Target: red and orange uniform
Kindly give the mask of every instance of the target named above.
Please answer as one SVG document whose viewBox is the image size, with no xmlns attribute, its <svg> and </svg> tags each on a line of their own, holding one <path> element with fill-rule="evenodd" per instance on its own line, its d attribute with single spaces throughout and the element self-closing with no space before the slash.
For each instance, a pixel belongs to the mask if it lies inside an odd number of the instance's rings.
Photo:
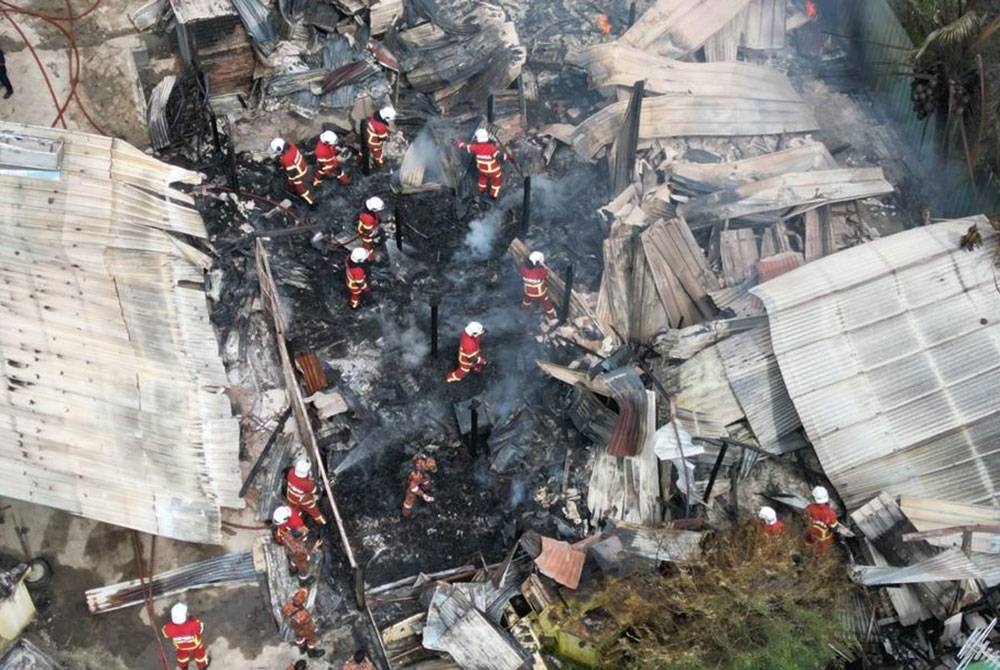
<svg viewBox="0 0 1000 670">
<path fill-rule="evenodd" d="M 761 529 L 764 534 L 770 537 L 778 537 L 782 535 L 784 531 L 784 523 L 782 520 L 778 520 L 770 524 L 762 522 L 760 524 Z"/>
<path fill-rule="evenodd" d="M 295 637 L 294 644 L 306 650 L 315 650 L 318 643 L 318 636 L 314 619 L 305 607 L 307 592 L 305 588 L 299 588 L 293 596 L 291 600 L 285 603 L 282 608 L 282 614 L 288 622 Z"/>
<path fill-rule="evenodd" d="M 198 619 L 190 616 L 182 625 L 169 622 L 162 627 L 162 634 L 173 642 L 176 651 L 177 665 L 178 670 L 186 670 L 192 658 L 200 669 L 207 668 L 209 663 L 207 654 L 202 637 L 204 630 L 204 624 Z"/>
<path fill-rule="evenodd" d="M 348 254 L 345 263 L 345 278 L 349 296 L 349 304 L 352 309 L 357 309 L 361 303 L 362 296 L 372 290 L 367 281 L 367 274 L 363 265 L 354 263 Z"/>
<path fill-rule="evenodd" d="M 315 148 L 316 164 L 316 170 L 314 175 L 313 186 L 317 186 L 326 178 L 331 176 L 336 178 L 340 184 L 347 185 L 351 183 L 351 179 L 344 171 L 337 154 L 338 147 L 322 141 L 318 141 Z"/>
<path fill-rule="evenodd" d="M 357 228 L 357 235 L 366 250 L 371 251 L 381 242 L 382 233 L 380 226 L 380 219 L 378 213 L 365 208 L 359 213 Z"/>
<path fill-rule="evenodd" d="M 522 308 L 527 309 L 536 303 L 542 306 L 547 318 L 554 320 L 557 316 L 554 306 L 549 296 L 547 284 L 548 276 L 548 269 L 542 264 L 534 265 L 526 261 L 519 269 L 523 284 L 523 291 Z"/>
<path fill-rule="evenodd" d="M 406 518 L 410 517 L 415 503 L 418 498 L 429 504 L 435 499 L 429 494 L 431 483 L 429 472 L 436 472 L 437 466 L 435 459 L 419 453 L 414 459 L 414 465 L 407 478 L 405 496 L 402 508 L 402 516 Z"/>
<path fill-rule="evenodd" d="M 384 164 L 383 145 L 390 137 L 390 129 L 387 123 L 376 112 L 368 118 L 365 125 L 366 131 L 366 139 L 371 159 L 376 166 L 380 166 Z"/>
<path fill-rule="evenodd" d="M 485 357 L 481 355 L 480 344 L 481 336 L 472 336 L 463 330 L 461 336 L 458 357 L 458 367 L 448 374 L 445 381 L 452 382 L 457 382 L 461 380 L 471 372 L 480 373 L 487 363 Z"/>
<path fill-rule="evenodd" d="M 478 193 L 483 194 L 489 186 L 489 198 L 498 199 L 502 184 L 502 173 L 500 160 L 506 160 L 508 155 L 492 142 L 486 142 L 475 142 L 471 143 L 455 142 L 455 146 L 474 155 L 478 174 Z"/>
<path fill-rule="evenodd" d="M 306 183 L 308 172 L 308 167 L 304 158 L 294 143 L 288 143 L 278 160 L 286 173 L 289 188 L 310 205 L 314 203 L 310 190 Z"/>
<path fill-rule="evenodd" d="M 286 479 L 286 498 L 290 508 L 301 511 L 308 515 L 316 522 L 320 524 L 326 524 L 326 520 L 319 508 L 317 499 L 318 485 L 310 476 L 300 477 L 295 473 L 294 468 L 289 470 Z"/>
<path fill-rule="evenodd" d="M 839 525 L 836 513 L 828 503 L 812 503 L 806 506 L 805 511 L 809 518 L 809 526 L 806 533 L 805 540 L 807 544 L 813 547 L 815 552 L 820 555 L 824 554 L 832 543 L 834 533 Z"/>
</svg>

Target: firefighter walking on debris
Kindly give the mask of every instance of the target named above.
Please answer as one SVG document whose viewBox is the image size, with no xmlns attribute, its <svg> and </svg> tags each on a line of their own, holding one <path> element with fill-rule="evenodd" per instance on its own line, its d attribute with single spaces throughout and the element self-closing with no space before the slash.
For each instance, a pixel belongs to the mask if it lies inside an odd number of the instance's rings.
<svg viewBox="0 0 1000 670">
<path fill-rule="evenodd" d="M 322 540 L 318 539 L 314 541 L 310 539 L 308 530 L 298 511 L 287 506 L 280 506 L 273 512 L 272 521 L 275 526 L 274 531 L 274 540 L 285 548 L 288 559 L 290 573 L 297 576 L 300 584 L 304 586 L 311 584 L 314 580 L 310 575 L 310 564 L 312 555 L 322 544 Z"/>
<path fill-rule="evenodd" d="M 402 517 L 409 518 L 418 497 L 426 503 L 433 502 L 434 498 L 428 494 L 431 484 L 430 473 L 435 473 L 437 469 L 436 459 L 420 451 L 413 458 L 413 466 L 407 478 L 405 496 L 402 508 Z"/>
<path fill-rule="evenodd" d="M 390 124 L 396 119 L 396 110 L 390 105 L 386 105 L 371 115 L 366 121 L 365 126 L 366 140 L 372 166 L 384 166 L 384 143 L 390 138 Z"/>
<path fill-rule="evenodd" d="M 519 270 L 523 284 L 523 290 L 522 309 L 529 310 L 533 304 L 540 304 L 548 320 L 553 321 L 557 319 L 557 314 L 548 292 L 548 269 L 545 264 L 544 254 L 539 251 L 533 251 L 529 256 L 526 262 L 520 266 Z"/>
<path fill-rule="evenodd" d="M 279 162 L 286 174 L 288 188 L 310 205 L 315 204 L 306 181 L 308 174 L 308 167 L 304 157 L 294 143 L 286 143 L 282 138 L 274 138 L 270 145 L 271 152 L 278 157 Z"/>
<path fill-rule="evenodd" d="M 186 604 L 178 602 L 171 607 L 170 614 L 171 621 L 162 627 L 163 636 L 171 639 L 176 651 L 176 661 L 178 670 L 186 670 L 192 658 L 200 670 L 208 669 L 210 662 L 203 641 L 204 625 L 197 617 L 190 616 Z"/>
<path fill-rule="evenodd" d="M 472 321 L 466 326 L 461 335 L 460 339 L 458 357 L 458 366 L 446 376 L 446 382 L 451 383 L 461 381 L 471 372 L 480 373 L 486 366 L 488 362 L 481 353 L 480 346 L 480 341 L 486 329 L 480 322 Z"/>
<path fill-rule="evenodd" d="M 814 502 L 806 506 L 805 511 L 808 517 L 809 526 L 805 536 L 805 543 L 814 549 L 815 555 L 824 555 L 834 540 L 834 533 L 838 531 L 839 525 L 836 513 L 829 503 L 830 498 L 827 490 L 820 485 L 812 489 L 812 495 Z"/>
<path fill-rule="evenodd" d="M 318 636 L 314 619 L 306 607 L 308 592 L 306 588 L 299 588 L 290 600 L 283 605 L 281 611 L 295 637 L 294 644 L 299 647 L 301 651 L 307 653 L 310 658 L 317 658 L 323 656 L 325 651 L 317 648 L 318 642 Z"/>
<path fill-rule="evenodd" d="M 502 184 L 502 172 L 500 160 L 509 160 L 506 152 L 501 149 L 498 143 L 492 141 L 489 132 L 483 128 L 475 130 L 473 143 L 467 143 L 456 140 L 452 143 L 458 148 L 474 155 L 478 174 L 478 193 L 483 194 L 489 187 L 489 197 L 495 201 L 499 196 Z"/>
<path fill-rule="evenodd" d="M 338 137 L 335 132 L 327 130 L 321 134 L 315 148 L 316 165 L 314 173 L 313 187 L 317 187 L 328 177 L 335 177 L 342 186 L 351 184 L 351 178 L 344 172 L 340 159 L 340 148 L 338 144 Z"/>
<path fill-rule="evenodd" d="M 309 459 L 304 457 L 297 460 L 293 468 L 289 470 L 286 476 L 286 499 L 290 507 L 308 515 L 315 522 L 321 525 L 326 525 L 326 520 L 318 505 L 318 498 L 321 491 L 312 476 L 312 465 Z"/>
<path fill-rule="evenodd" d="M 345 260 L 345 278 L 349 296 L 349 304 L 352 310 L 360 307 L 362 295 L 372 292 L 367 280 L 366 266 L 371 260 L 372 253 L 361 246 L 352 250 Z"/>
<path fill-rule="evenodd" d="M 366 199 L 363 208 L 358 217 L 357 230 L 357 235 L 366 250 L 372 251 L 383 242 L 384 237 L 381 225 L 380 213 L 384 210 L 385 204 L 381 197 L 374 196 Z"/>
</svg>

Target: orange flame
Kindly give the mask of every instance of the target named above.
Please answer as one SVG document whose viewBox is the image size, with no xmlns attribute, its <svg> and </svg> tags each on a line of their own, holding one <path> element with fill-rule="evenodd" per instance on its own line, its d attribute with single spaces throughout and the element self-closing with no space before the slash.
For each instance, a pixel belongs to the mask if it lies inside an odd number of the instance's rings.
<svg viewBox="0 0 1000 670">
<path fill-rule="evenodd" d="M 601 13 L 597 15 L 596 22 L 598 27 L 602 33 L 602 34 L 607 35 L 611 34 L 613 27 L 610 18 L 605 14 Z"/>
<path fill-rule="evenodd" d="M 806 5 L 806 13 L 809 19 L 813 19 L 817 18 L 818 12 L 817 8 L 813 0 L 807 0 Z"/>
</svg>

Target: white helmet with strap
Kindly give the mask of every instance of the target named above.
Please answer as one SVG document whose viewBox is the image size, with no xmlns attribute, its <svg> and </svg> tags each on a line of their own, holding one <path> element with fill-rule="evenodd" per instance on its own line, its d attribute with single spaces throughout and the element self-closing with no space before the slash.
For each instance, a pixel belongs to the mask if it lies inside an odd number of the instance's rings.
<svg viewBox="0 0 1000 670">
<path fill-rule="evenodd" d="M 764 506 L 758 510 L 758 517 L 768 525 L 772 525 L 777 522 L 777 516 L 775 511 L 772 507 Z"/>
<path fill-rule="evenodd" d="M 291 518 L 291 509 L 287 506 L 282 505 L 276 508 L 272 515 L 272 522 L 279 525 L 284 523 Z"/>
<path fill-rule="evenodd" d="M 280 138 L 274 138 L 270 144 L 270 149 L 273 154 L 278 154 L 284 151 L 286 144 L 284 140 Z"/>
<path fill-rule="evenodd" d="M 823 504 L 828 503 L 830 499 L 828 492 L 826 488 L 822 486 L 817 486 L 811 490 L 812 496 L 815 502 L 819 504 Z"/>
<path fill-rule="evenodd" d="M 361 247 L 357 247 L 351 251 L 350 258 L 353 263 L 360 263 L 364 262 L 368 259 L 369 253 L 365 248 Z"/>
<path fill-rule="evenodd" d="M 365 207 L 369 210 L 373 212 L 381 212 L 384 208 L 384 201 L 380 197 L 374 196 L 369 198 L 365 202 Z"/>
<path fill-rule="evenodd" d="M 490 137 L 488 130 L 484 128 L 480 128 L 475 131 L 474 136 L 474 140 L 479 143 L 484 143 L 489 141 Z"/>
<path fill-rule="evenodd" d="M 387 122 L 391 122 L 395 119 L 397 115 L 396 111 L 392 105 L 386 105 L 379 110 L 379 115 L 383 120 Z"/>
<path fill-rule="evenodd" d="M 485 332 L 484 326 L 479 322 L 473 321 L 468 323 L 465 329 L 466 334 L 472 337 L 477 337 L 481 335 Z"/>
<path fill-rule="evenodd" d="M 528 258 L 531 263 L 535 265 L 544 265 L 545 261 L 545 258 L 543 253 L 539 251 L 531 252 Z"/>
<path fill-rule="evenodd" d="M 304 478 L 310 475 L 311 471 L 311 461 L 307 458 L 303 457 L 296 461 L 294 467 L 294 472 L 297 477 Z"/>
<path fill-rule="evenodd" d="M 185 623 L 188 618 L 188 607 L 183 602 L 178 602 L 173 605 L 170 611 L 171 622 L 179 625 Z"/>
<path fill-rule="evenodd" d="M 320 134 L 319 138 L 321 142 L 330 145 L 336 145 L 338 141 L 338 137 L 336 133 L 331 130 L 327 130 Z"/>
</svg>

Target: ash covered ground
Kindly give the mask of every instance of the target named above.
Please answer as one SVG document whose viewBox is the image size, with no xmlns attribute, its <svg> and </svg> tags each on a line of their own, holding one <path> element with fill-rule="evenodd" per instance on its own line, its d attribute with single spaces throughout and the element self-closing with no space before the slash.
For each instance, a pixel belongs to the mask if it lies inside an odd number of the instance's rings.
<svg viewBox="0 0 1000 670">
<path fill-rule="evenodd" d="M 313 246 L 310 232 L 266 240 L 286 316 L 289 345 L 294 352 L 315 352 L 322 362 L 330 387 L 343 395 L 352 411 L 317 429 L 351 537 L 361 550 L 360 562 L 371 560 L 366 581 L 374 585 L 413 574 L 499 560 L 526 527 L 570 539 L 582 531 L 579 518 L 565 519 L 559 497 L 569 448 L 572 489 L 585 485 L 587 455 L 561 414 L 567 387 L 549 379 L 535 364 L 536 358 L 565 362 L 580 356 L 540 337 L 549 329 L 538 310 L 522 311 L 520 277 L 506 247 L 515 235 L 546 253 L 549 265 L 560 273 L 573 263 L 577 290 L 594 291 L 599 281 L 604 224 L 595 210 L 608 199 L 604 179 L 596 167 L 554 163 L 532 177 L 530 226 L 522 221 L 523 188 L 519 173 L 509 164 L 505 170 L 505 189 L 497 203 L 463 193 L 473 178 L 457 194 L 447 191 L 398 196 L 391 191 L 390 167 L 364 177 L 356 164 L 347 167 L 355 181 L 347 188 L 332 181 L 320 186 L 315 209 L 295 199 L 292 208 L 304 225 L 318 225 L 341 240 L 351 239 L 363 199 L 377 194 L 386 201 L 386 214 L 396 213 L 403 230 L 402 252 L 390 241 L 369 273 L 372 290 L 358 310 L 349 309 L 344 279 L 345 249 Z M 223 336 L 235 323 L 237 309 L 255 290 L 250 230 L 271 230 L 292 225 L 281 213 L 266 218 L 267 204 L 239 213 L 232 201 L 204 195 L 198 199 L 216 247 L 225 251 L 223 292 L 213 317 Z M 474 397 L 487 401 L 495 429 L 517 430 L 519 453 L 498 460 L 484 439 L 476 456 L 459 432 L 453 405 Z M 431 505 L 419 503 L 411 520 L 400 519 L 403 487 L 413 453 L 427 449 L 439 460 Z M 456 364 L 458 334 L 469 320 L 482 321 L 487 329 L 483 350 L 490 363 L 485 372 L 447 385 L 443 378 Z M 238 169 L 240 189 L 276 200 L 287 197 L 283 177 L 269 160 L 257 162 L 244 155 Z M 430 303 L 439 302 L 439 352 L 431 355 Z M 534 145 L 514 143 L 510 148 L 526 167 L 539 152 Z"/>
</svg>

